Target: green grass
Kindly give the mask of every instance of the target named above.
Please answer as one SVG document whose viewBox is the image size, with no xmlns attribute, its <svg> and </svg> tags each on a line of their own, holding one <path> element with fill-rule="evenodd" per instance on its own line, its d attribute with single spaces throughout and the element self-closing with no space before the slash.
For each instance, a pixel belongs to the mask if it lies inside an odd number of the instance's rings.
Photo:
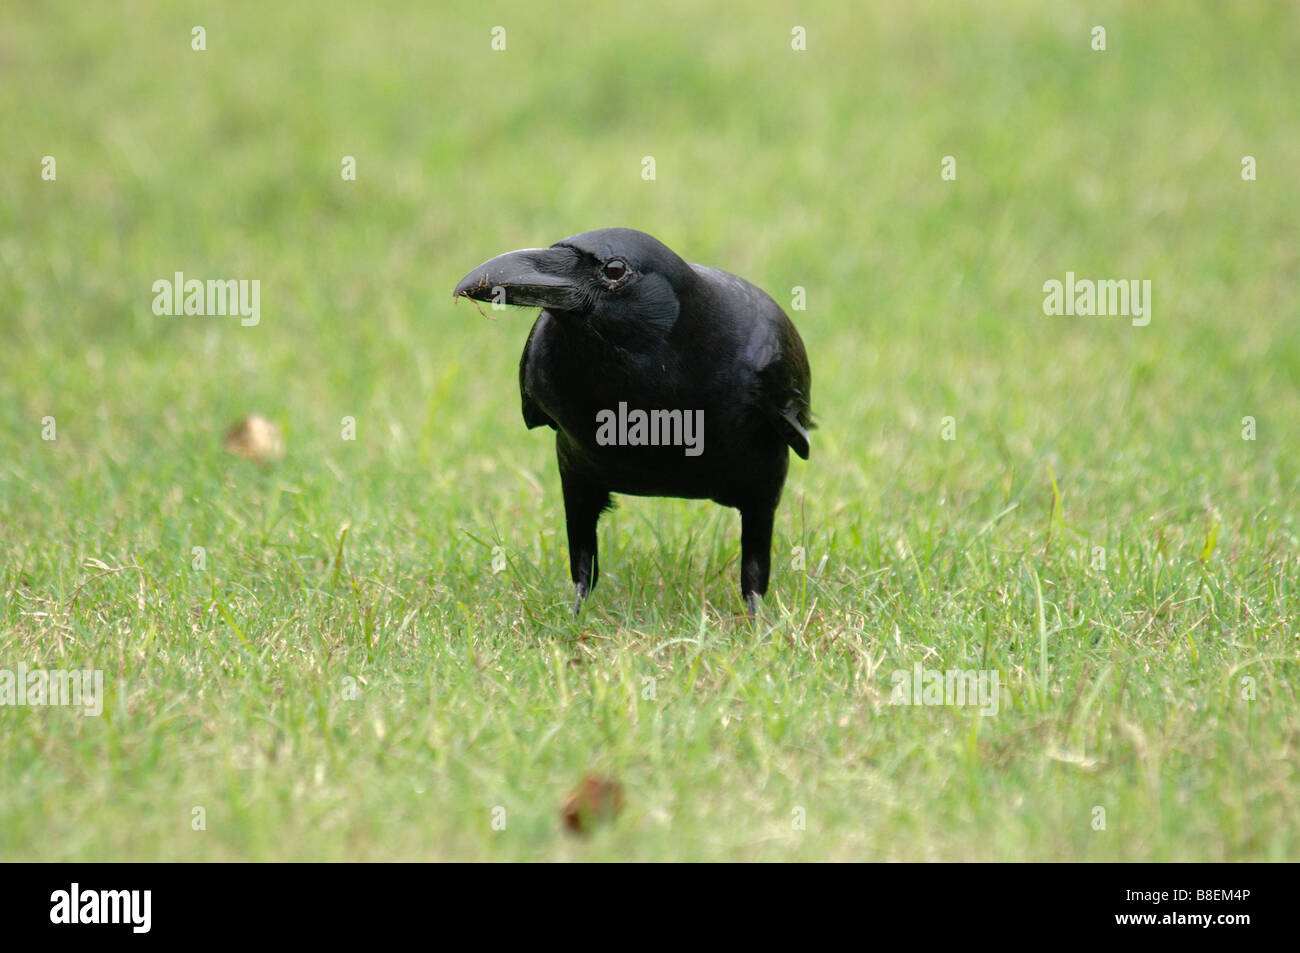
<svg viewBox="0 0 1300 953">
<path fill-rule="evenodd" d="M 9 5 L 0 34 L 0 435 L 0 667 L 101 668 L 109 686 L 102 718 L 51 708 L 0 708 L 0 857 L 7 859 L 1300 859 L 1299 551 L 1300 343 L 1297 326 L 1300 15 L 1292 4 L 799 4 L 721 8 L 503 4 L 479 11 L 410 9 L 396 2 L 334 8 L 311 4 Z M 566 546 L 551 441 L 520 422 L 515 372 L 531 313 L 478 311 L 449 297 L 458 278 L 490 255 L 615 223 L 651 231 L 689 259 L 745 275 L 788 305 L 792 286 L 807 288 L 808 310 L 791 312 L 810 352 L 819 425 L 809 463 L 794 462 L 777 526 L 773 586 L 757 631 L 746 626 L 737 590 L 738 517 L 711 504 L 627 499 L 601 523 L 602 581 L 578 624 L 570 620 Z M 890 706 L 891 671 L 925 667 L 997 670 L 1007 691 L 996 717 L 967 708 Z M 262 319 L 153 316 L 151 282 L 173 274 L 260 279 Z M 1152 280 L 1153 321 L 1043 315 L 1041 284 L 1064 275 Z M 561 831 L 560 804 L 587 772 L 618 778 L 628 807 L 585 839 Z M 287 457 L 265 471 L 221 452 L 224 429 L 254 411 L 282 426 Z M 808 27 L 808 51 L 790 50 L 792 25 Z M 491 26 L 507 26 L 507 51 L 489 50 Z M 341 156 L 356 156 L 358 180 L 340 180 Z M 1107 26 L 1107 51 L 1091 51 L 1092 25 Z M 1241 156 L 1257 157 L 1258 181 L 1241 180 Z M 207 27 L 207 51 L 189 49 L 194 23 Z M 942 156 L 957 156 L 957 181 L 940 180 Z M 57 158 L 57 181 L 41 181 L 43 155 Z M 657 180 L 641 180 L 642 156 L 656 157 Z"/>
</svg>

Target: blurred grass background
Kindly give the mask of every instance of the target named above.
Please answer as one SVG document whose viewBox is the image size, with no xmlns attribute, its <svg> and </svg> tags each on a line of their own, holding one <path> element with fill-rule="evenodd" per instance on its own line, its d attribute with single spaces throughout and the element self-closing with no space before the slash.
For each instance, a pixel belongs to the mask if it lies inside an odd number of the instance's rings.
<svg viewBox="0 0 1300 953">
<path fill-rule="evenodd" d="M 1293 4 L 748 4 L 423 6 L 385 3 L 335 8 L 309 4 L 7 4 L 0 33 L 0 439 L 0 666 L 103 667 L 112 687 L 102 720 L 37 709 L 0 709 L 0 856 L 57 858 L 418 857 L 1296 859 L 1296 615 L 1300 349 L 1297 327 L 1300 14 Z M 737 617 L 735 514 L 702 504 L 629 499 L 602 524 L 602 583 L 581 623 L 573 624 L 552 441 L 522 428 L 515 371 L 532 313 L 478 311 L 449 297 L 458 278 L 488 256 L 609 224 L 646 229 L 689 259 L 744 275 L 788 306 L 793 286 L 806 287 L 808 310 L 791 313 L 810 351 L 819 426 L 810 463 L 795 462 L 780 513 L 767 626 L 752 634 Z M 889 671 L 931 665 L 998 668 L 1013 688 L 1002 714 L 888 707 Z M 154 316 L 151 283 L 173 275 L 261 280 L 261 319 Z M 1078 277 L 1151 279 L 1153 319 L 1044 317 L 1042 282 Z M 588 841 L 558 831 L 557 805 L 586 770 L 617 775 L 629 788 L 628 814 Z M 287 458 L 266 472 L 221 453 L 221 433 L 247 412 L 265 413 L 285 431 Z M 340 699 L 345 677 L 362 679 L 363 700 Z M 490 830 L 490 806 L 507 806 L 508 831 Z M 207 806 L 208 831 L 191 831 L 192 806 Z M 1259 181 L 1241 180 L 1242 156 L 1257 157 Z M 1108 806 L 1110 829 L 1091 829 L 1094 806 Z M 957 181 L 939 178 L 942 156 L 956 156 Z M 357 181 L 340 179 L 342 156 L 356 156 Z M 791 50 L 792 26 L 807 28 L 807 51 Z M 1240 699 L 1245 674 L 1259 680 L 1256 700 Z M 56 157 L 57 181 L 41 181 L 44 155 Z"/>
</svg>

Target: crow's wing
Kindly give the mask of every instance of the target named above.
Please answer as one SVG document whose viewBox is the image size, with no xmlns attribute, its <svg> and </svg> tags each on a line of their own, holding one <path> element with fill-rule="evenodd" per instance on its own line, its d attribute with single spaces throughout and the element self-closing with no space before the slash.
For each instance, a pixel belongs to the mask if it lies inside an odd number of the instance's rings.
<svg viewBox="0 0 1300 953">
<path fill-rule="evenodd" d="M 740 277 L 707 266 L 693 265 L 693 269 L 710 283 L 715 293 L 715 299 L 726 312 L 724 320 L 733 324 L 742 343 L 741 361 L 757 379 L 757 404 L 760 411 L 792 450 L 806 460 L 810 451 L 809 431 L 814 428 L 810 406 L 811 373 L 805 349 L 797 330 L 779 305 L 762 290 Z"/>
<path fill-rule="evenodd" d="M 746 352 L 746 358 L 757 371 L 759 382 L 759 407 L 791 449 L 804 460 L 808 459 L 810 451 L 809 430 L 816 428 L 811 418 L 810 399 L 810 369 L 803 343 L 789 318 L 773 303 L 775 316 L 760 322 Z"/>
</svg>

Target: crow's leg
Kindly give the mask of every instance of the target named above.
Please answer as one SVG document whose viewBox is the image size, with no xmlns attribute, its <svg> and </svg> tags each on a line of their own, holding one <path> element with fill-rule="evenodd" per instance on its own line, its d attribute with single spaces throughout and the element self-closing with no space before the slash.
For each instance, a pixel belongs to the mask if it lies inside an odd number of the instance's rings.
<svg viewBox="0 0 1300 953">
<path fill-rule="evenodd" d="M 598 563 L 596 530 L 599 516 L 610 504 L 609 491 L 594 486 L 562 470 L 561 475 L 570 557 L 571 578 L 575 586 L 574 616 L 578 615 L 582 602 L 594 588 L 598 579 Z"/>
<path fill-rule="evenodd" d="M 755 617 L 760 599 L 767 591 L 770 571 L 772 539 L 775 505 L 765 502 L 741 507 L 742 528 L 741 583 L 742 594 L 751 620 Z"/>
</svg>

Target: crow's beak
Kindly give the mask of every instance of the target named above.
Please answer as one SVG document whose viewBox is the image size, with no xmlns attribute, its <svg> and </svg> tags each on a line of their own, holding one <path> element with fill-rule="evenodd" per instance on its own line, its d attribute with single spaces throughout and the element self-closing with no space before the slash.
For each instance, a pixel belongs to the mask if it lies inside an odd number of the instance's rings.
<svg viewBox="0 0 1300 953">
<path fill-rule="evenodd" d="M 574 251 L 564 246 L 544 249 L 526 249 L 507 253 L 489 260 L 465 276 L 456 287 L 454 297 L 464 296 L 480 301 L 528 307 L 540 307 L 561 311 L 579 310 L 583 302 L 583 295 L 574 275 L 578 257 Z"/>
</svg>

